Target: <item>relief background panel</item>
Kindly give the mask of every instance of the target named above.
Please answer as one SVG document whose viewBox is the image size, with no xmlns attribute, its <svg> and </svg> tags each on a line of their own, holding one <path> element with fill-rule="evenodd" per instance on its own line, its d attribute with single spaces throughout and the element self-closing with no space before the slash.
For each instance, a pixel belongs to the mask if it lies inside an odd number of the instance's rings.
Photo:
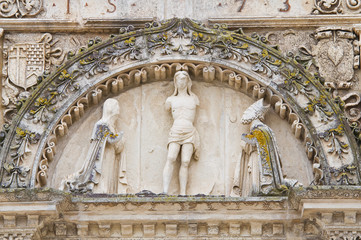
<svg viewBox="0 0 361 240">
<path fill-rule="evenodd" d="M 192 91 L 199 97 L 200 102 L 194 123 L 199 133 L 201 145 L 200 158 L 197 162 L 192 159 L 189 170 L 187 194 L 199 194 L 228 195 L 231 190 L 235 166 L 241 152 L 241 134 L 249 132 L 249 126 L 242 125 L 240 120 L 244 111 L 255 101 L 241 92 L 207 83 L 193 81 Z M 116 98 L 119 102 L 120 107 L 119 130 L 124 131 L 127 177 L 129 186 L 128 193 L 136 193 L 142 190 L 149 190 L 156 193 L 162 192 L 162 174 L 166 159 L 168 136 L 173 120 L 170 113 L 165 110 L 164 105 L 165 101 L 174 91 L 173 81 L 167 82 L 157 82 L 143 85 L 120 94 Z M 60 139 L 54 161 L 51 164 L 49 174 L 51 181 L 51 187 L 58 188 L 62 179 L 66 176 L 80 169 L 88 150 L 91 130 L 96 122 L 101 118 L 102 103 L 87 111 L 83 118 L 70 127 L 68 135 Z M 267 113 L 265 123 L 273 129 L 279 147 L 284 173 L 289 178 L 296 178 L 306 186 L 312 181 L 312 167 L 305 154 L 303 145 L 299 140 L 295 140 L 289 124 L 278 116 L 272 109 Z M 170 186 L 170 194 L 178 194 L 179 190 L 178 175 L 180 162 L 179 158 Z"/>
</svg>

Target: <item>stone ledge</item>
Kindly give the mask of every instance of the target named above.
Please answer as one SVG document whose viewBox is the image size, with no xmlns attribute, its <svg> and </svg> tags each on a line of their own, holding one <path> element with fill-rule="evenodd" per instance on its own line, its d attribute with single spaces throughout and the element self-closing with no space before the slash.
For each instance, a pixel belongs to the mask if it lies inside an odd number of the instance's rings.
<svg viewBox="0 0 361 240">
<path fill-rule="evenodd" d="M 218 196 L 169 196 L 159 195 L 147 196 L 140 194 L 114 195 L 96 194 L 80 195 L 66 193 L 52 189 L 0 189 L 0 235 L 8 236 L 16 234 L 22 229 L 25 235 L 33 236 L 37 239 L 53 239 L 57 237 L 66 236 L 74 239 L 79 236 L 86 239 L 113 238 L 140 238 L 144 237 L 159 238 L 179 238 L 191 236 L 195 238 L 210 239 L 231 239 L 236 236 L 252 239 L 256 237 L 271 239 L 293 239 L 304 236 L 319 237 L 323 229 L 331 236 L 341 236 L 345 234 L 356 236 L 361 222 L 361 209 L 358 198 L 361 191 L 361 187 L 342 187 L 324 186 L 292 189 L 287 196 L 240 198 Z M 324 206 L 336 203 L 333 209 Z"/>
<path fill-rule="evenodd" d="M 305 188 L 294 188 L 290 189 L 288 194 L 277 196 L 257 196 L 245 198 L 246 197 L 230 197 L 222 195 L 166 195 L 150 193 L 149 195 L 143 193 L 131 194 L 74 194 L 50 188 L 12 188 L 10 189 L 0 188 L 0 202 L 48 201 L 54 201 L 68 199 L 75 203 L 81 202 L 86 203 L 98 203 L 102 202 L 107 203 L 113 203 L 136 202 L 147 203 L 151 202 L 156 203 L 192 202 L 204 202 L 227 203 L 237 202 L 249 204 L 259 202 L 287 202 L 294 201 L 301 202 L 301 199 L 361 199 L 361 186 L 313 186 Z"/>
<path fill-rule="evenodd" d="M 73 31 L 75 32 L 81 30 L 79 22 L 75 22 L 71 20 L 63 19 L 0 19 L 0 27 L 6 31 L 13 31 L 11 32 L 18 31 L 25 32 L 29 31 L 29 27 L 33 31 L 59 32 L 60 31 Z"/>
<path fill-rule="evenodd" d="M 144 24 L 156 20 L 152 18 L 130 19 L 98 19 L 88 18 L 81 21 L 76 21 L 65 19 L 0 19 L 0 26 L 6 31 L 19 31 L 26 32 L 30 26 L 33 31 L 38 31 L 57 32 L 61 31 L 82 32 L 88 32 L 90 31 L 97 32 L 101 31 L 106 32 L 117 32 L 119 28 L 132 25 L 136 28 L 144 28 Z M 251 17 L 229 18 L 209 18 L 207 22 L 211 25 L 218 23 L 222 23 L 226 24 L 231 28 L 275 28 L 289 28 L 318 27 L 334 25 L 339 26 L 358 27 L 361 21 L 361 17 L 357 15 L 342 16 L 336 15 L 326 16 L 328 15 L 310 15 L 312 16 L 292 17 Z"/>
<path fill-rule="evenodd" d="M 269 29 L 272 28 L 291 28 L 310 27 L 335 26 L 351 26 L 360 24 L 361 20 L 361 17 L 357 15 L 351 15 L 347 16 L 343 15 L 311 15 L 313 16 L 295 17 L 257 17 L 223 18 L 209 18 L 208 22 L 211 24 L 220 23 L 226 24 L 231 28 L 258 28 L 260 27 Z"/>
</svg>

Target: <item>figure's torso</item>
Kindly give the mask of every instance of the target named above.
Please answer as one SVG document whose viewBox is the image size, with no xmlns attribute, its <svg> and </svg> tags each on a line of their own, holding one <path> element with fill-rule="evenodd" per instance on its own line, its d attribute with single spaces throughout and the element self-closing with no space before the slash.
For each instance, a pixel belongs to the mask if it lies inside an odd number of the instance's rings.
<svg viewBox="0 0 361 240">
<path fill-rule="evenodd" d="M 170 103 L 172 115 L 174 120 L 173 127 L 193 128 L 193 124 L 198 103 L 198 99 L 194 96 L 171 96 L 166 100 Z"/>
</svg>

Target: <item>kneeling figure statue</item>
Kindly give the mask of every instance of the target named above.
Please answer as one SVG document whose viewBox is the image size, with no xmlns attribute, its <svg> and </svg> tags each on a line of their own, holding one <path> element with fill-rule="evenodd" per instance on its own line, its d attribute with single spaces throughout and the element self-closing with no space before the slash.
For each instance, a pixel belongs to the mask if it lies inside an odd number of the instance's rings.
<svg viewBox="0 0 361 240">
<path fill-rule="evenodd" d="M 302 186 L 297 180 L 284 178 L 282 172 L 282 168 L 280 156 L 275 137 L 272 129 L 262 122 L 264 120 L 264 116 L 270 105 L 264 106 L 262 98 L 250 106 L 244 113 L 241 120 L 242 124 L 250 124 L 250 134 L 242 134 L 242 151 L 236 166 L 233 182 L 233 188 L 230 196 L 241 196 L 245 197 L 259 194 L 264 195 L 268 195 L 279 194 L 291 187 Z"/>
</svg>

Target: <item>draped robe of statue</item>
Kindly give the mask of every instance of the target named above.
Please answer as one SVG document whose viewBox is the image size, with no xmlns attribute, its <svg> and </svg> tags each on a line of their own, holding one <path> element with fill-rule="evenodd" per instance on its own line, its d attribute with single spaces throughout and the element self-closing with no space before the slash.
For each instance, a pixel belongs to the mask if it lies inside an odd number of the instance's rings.
<svg viewBox="0 0 361 240">
<path fill-rule="evenodd" d="M 263 106 L 263 99 L 261 99 L 247 109 L 242 117 L 242 121 L 245 125 L 251 123 L 249 134 L 243 134 L 242 137 L 243 141 L 242 146 L 242 151 L 236 166 L 233 182 L 233 187 L 231 195 L 236 196 L 236 195 L 245 197 L 260 194 L 264 195 L 281 193 L 289 187 L 300 185 L 297 180 L 284 178 L 282 172 L 282 168 L 280 156 L 275 137 L 272 129 L 262 122 L 264 115 L 268 108 L 269 107 Z"/>
<path fill-rule="evenodd" d="M 75 192 L 112 193 L 126 193 L 127 180 L 125 174 L 126 169 L 125 162 L 125 154 L 122 153 L 124 146 L 122 139 L 122 133 L 117 133 L 116 124 L 119 113 L 119 107 L 118 102 L 114 99 L 109 99 L 104 103 L 103 114 L 101 119 L 95 124 L 92 132 L 91 141 L 87 156 L 80 170 L 63 180 L 62 189 L 66 188 L 70 191 Z"/>
</svg>

